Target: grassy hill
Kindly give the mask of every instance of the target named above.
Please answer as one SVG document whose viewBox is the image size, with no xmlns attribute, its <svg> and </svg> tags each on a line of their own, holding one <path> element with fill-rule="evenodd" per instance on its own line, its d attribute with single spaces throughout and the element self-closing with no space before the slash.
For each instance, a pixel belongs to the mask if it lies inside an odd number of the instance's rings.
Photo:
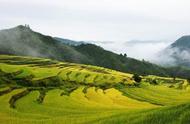
<svg viewBox="0 0 190 124">
<path fill-rule="evenodd" d="M 45 124 L 55 123 L 58 124 L 188 124 L 190 121 L 190 86 L 188 80 L 177 78 L 174 81 L 173 78 L 155 76 L 153 75 L 143 76 L 140 84 L 136 82 L 132 79 L 133 74 L 125 73 L 101 67 L 95 66 L 71 63 L 55 61 L 55 60 L 37 58 L 16 56 L 0 55 L 0 124 Z"/>
</svg>

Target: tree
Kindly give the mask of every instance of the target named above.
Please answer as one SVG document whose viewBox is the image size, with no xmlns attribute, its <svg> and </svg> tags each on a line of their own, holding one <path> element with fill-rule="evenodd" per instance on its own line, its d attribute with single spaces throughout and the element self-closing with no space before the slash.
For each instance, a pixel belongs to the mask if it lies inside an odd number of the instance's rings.
<svg viewBox="0 0 190 124">
<path fill-rule="evenodd" d="M 132 78 L 137 82 L 139 82 L 137 83 L 141 82 L 142 78 L 137 74 L 134 74 Z"/>
<path fill-rule="evenodd" d="M 188 83 L 190 83 L 190 78 L 187 79 Z"/>
<path fill-rule="evenodd" d="M 128 54 L 124 53 L 124 57 L 127 57 L 127 55 Z"/>
<path fill-rule="evenodd" d="M 157 79 L 153 79 L 151 83 L 155 85 L 157 85 L 159 83 L 155 80 Z"/>
<path fill-rule="evenodd" d="M 173 75 L 173 81 L 175 84 L 176 79 L 175 75 L 174 77 Z"/>
</svg>

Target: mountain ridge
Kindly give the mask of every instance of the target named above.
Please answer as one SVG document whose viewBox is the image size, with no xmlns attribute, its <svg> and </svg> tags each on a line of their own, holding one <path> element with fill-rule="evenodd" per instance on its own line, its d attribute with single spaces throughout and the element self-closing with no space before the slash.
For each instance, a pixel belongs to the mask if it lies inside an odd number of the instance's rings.
<svg viewBox="0 0 190 124">
<path fill-rule="evenodd" d="M 171 47 L 176 47 L 186 49 L 190 49 L 190 35 L 185 35 L 181 37 L 173 43 L 172 42 Z"/>
<path fill-rule="evenodd" d="M 68 45 L 54 39 L 54 37 L 48 36 L 34 31 L 27 26 L 23 26 L 21 25 L 11 29 L 1 30 L 0 33 L 0 54 L 8 54 L 15 55 L 30 56 L 48 58 L 57 60 L 62 61 L 78 63 L 84 64 L 95 65 L 104 67 L 124 72 L 135 73 L 137 73 L 141 75 L 147 75 L 152 74 L 150 75 L 170 76 L 172 72 L 171 72 L 167 69 L 162 67 L 155 64 L 150 63 L 146 61 L 140 61 L 132 58 L 126 57 L 127 56 L 121 54 L 119 55 L 110 51 L 104 50 L 103 48 L 93 44 L 83 44 L 75 46 Z M 183 70 L 181 74 L 176 74 L 176 76 L 184 77 Z"/>
<path fill-rule="evenodd" d="M 68 39 L 61 38 L 57 37 L 54 37 L 54 39 L 61 42 L 62 43 L 72 46 L 78 46 L 82 44 L 89 44 L 87 42 L 81 41 L 75 41 Z"/>
<path fill-rule="evenodd" d="M 183 36 L 178 39 L 173 43 L 169 45 L 169 46 L 159 53 L 159 57 L 161 57 L 164 61 L 164 58 L 166 62 L 165 63 L 169 65 L 180 66 L 188 67 L 189 69 L 190 65 L 190 35 L 186 35 L 184 36 Z M 166 59 L 168 60 L 170 61 L 166 61 Z"/>
</svg>

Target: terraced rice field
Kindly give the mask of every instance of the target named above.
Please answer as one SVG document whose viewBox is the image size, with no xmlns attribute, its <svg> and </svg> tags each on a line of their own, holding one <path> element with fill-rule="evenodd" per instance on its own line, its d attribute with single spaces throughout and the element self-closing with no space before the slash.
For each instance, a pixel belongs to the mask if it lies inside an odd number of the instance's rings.
<svg viewBox="0 0 190 124">
<path fill-rule="evenodd" d="M 140 85 L 136 85 L 136 83 L 132 78 L 132 74 L 124 73 L 104 68 L 87 65 L 59 62 L 47 59 L 13 56 L 0 55 L 0 124 L 79 124 L 190 124 L 190 85 L 185 79 L 177 79 L 173 82 L 173 78 L 169 78 L 154 76 L 148 76 L 144 77 Z M 158 84 L 151 84 L 152 80 L 156 80 Z"/>
</svg>

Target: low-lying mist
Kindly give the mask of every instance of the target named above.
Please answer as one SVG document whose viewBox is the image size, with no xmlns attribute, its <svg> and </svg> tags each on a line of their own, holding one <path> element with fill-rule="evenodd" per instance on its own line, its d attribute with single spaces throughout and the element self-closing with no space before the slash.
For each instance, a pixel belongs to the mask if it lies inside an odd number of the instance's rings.
<svg viewBox="0 0 190 124">
<path fill-rule="evenodd" d="M 121 53 L 125 53 L 129 56 L 127 57 L 132 57 L 138 59 L 144 59 L 149 61 L 153 59 L 154 59 L 155 55 L 160 51 L 164 50 L 165 48 L 171 44 L 171 42 L 166 42 L 150 41 L 139 41 L 133 40 L 135 41 L 119 42 L 92 42 L 94 43 L 101 46 L 106 49 L 109 50 L 110 50 L 119 54 Z"/>
<path fill-rule="evenodd" d="M 190 67 L 190 50 L 188 49 L 181 49 L 177 47 L 173 47 L 170 45 L 174 42 L 156 41 L 144 41 L 132 40 L 134 41 L 120 42 L 92 42 L 94 43 L 101 46 L 106 49 L 117 53 L 119 54 L 122 53 L 122 54 L 126 53 L 128 57 L 137 58 L 135 59 L 143 60 L 160 65 L 169 67 L 170 66 L 176 66 L 180 65 Z"/>
</svg>

